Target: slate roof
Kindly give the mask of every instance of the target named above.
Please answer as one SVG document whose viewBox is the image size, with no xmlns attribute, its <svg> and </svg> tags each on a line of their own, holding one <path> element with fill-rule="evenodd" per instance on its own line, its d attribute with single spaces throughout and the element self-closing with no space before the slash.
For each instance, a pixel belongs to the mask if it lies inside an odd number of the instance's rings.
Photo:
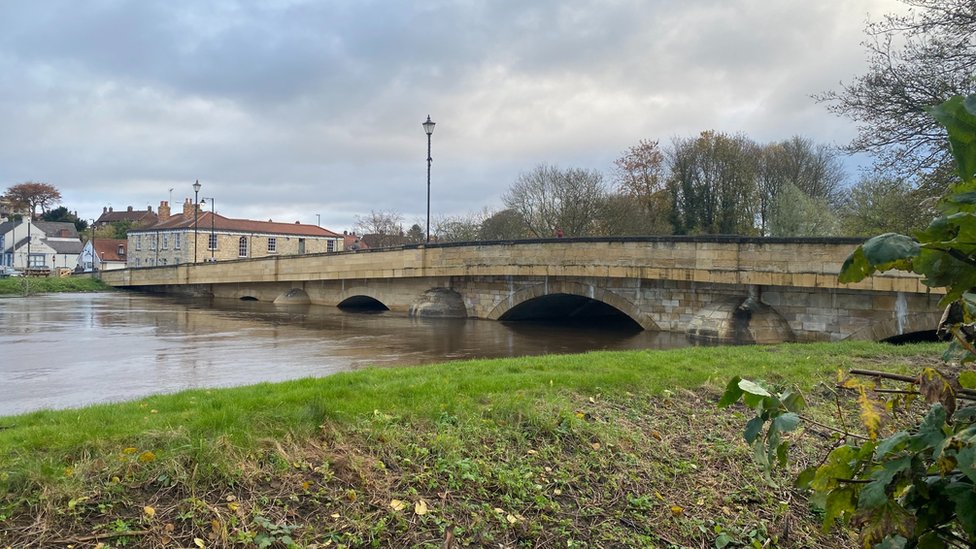
<svg viewBox="0 0 976 549">
<path fill-rule="evenodd" d="M 158 222 L 158 215 L 154 212 L 150 210 L 135 210 L 130 209 L 119 211 L 104 211 L 94 223 L 99 226 L 117 222 L 128 221 L 141 225 L 148 225 Z"/>
<path fill-rule="evenodd" d="M 46 234 L 48 238 L 69 238 L 78 239 L 79 235 L 73 222 L 59 222 L 35 221 L 31 223 Z M 64 234 L 60 233 L 64 230 Z"/>
<path fill-rule="evenodd" d="M 60 254 L 78 254 L 82 251 L 84 246 L 80 240 L 74 241 L 63 241 L 46 239 L 42 242 Z"/>
</svg>

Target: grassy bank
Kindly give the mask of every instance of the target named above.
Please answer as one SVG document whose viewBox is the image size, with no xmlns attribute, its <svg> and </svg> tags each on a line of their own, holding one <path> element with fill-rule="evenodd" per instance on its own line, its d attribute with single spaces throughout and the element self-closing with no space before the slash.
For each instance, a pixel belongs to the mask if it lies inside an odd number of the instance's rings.
<svg viewBox="0 0 976 549">
<path fill-rule="evenodd" d="M 155 547 L 186 546 L 359 546 L 566 545 L 613 546 L 735 546 L 774 539 L 783 547 L 819 546 L 848 547 L 853 542 L 845 533 L 819 534 L 817 519 L 788 487 L 787 475 L 766 482 L 751 463 L 740 435 L 744 414 L 714 410 L 715 395 L 733 373 L 810 388 L 849 367 L 902 370 L 933 361 L 941 345 L 895 347 L 862 343 L 692 349 L 669 351 L 620 352 L 463 362 L 416 368 L 376 369 L 312 379 L 223 390 L 199 390 L 77 410 L 35 413 L 0 419 L 0 547 L 57 544 Z M 814 437 L 794 451 L 797 467 L 805 464 L 824 442 Z"/>
<path fill-rule="evenodd" d="M 65 278 L 53 277 L 9 277 L 0 279 L 0 295 L 21 295 L 25 294 L 25 288 L 29 288 L 30 294 L 45 293 L 86 292 L 94 292 L 111 290 L 112 288 L 98 279 L 87 277 L 69 277 Z"/>
</svg>

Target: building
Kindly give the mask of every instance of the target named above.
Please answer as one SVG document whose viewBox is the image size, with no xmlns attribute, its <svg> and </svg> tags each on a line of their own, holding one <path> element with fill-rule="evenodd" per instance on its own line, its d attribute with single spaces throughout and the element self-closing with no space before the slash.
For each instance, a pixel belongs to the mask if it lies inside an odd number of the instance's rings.
<svg viewBox="0 0 976 549">
<path fill-rule="evenodd" d="M 10 221 L 0 224 L 0 264 L 19 270 L 29 269 L 44 269 L 53 271 L 59 269 L 74 269 L 83 246 L 74 223 L 67 222 L 30 221 L 26 218 L 20 221 Z"/>
<path fill-rule="evenodd" d="M 187 198 L 180 214 L 172 215 L 168 202 L 161 202 L 158 212 L 158 223 L 143 228 L 131 229 L 128 233 L 127 266 L 131 268 L 238 259 L 279 255 L 289 255 L 343 251 L 343 236 L 315 225 L 227 218 L 208 211 L 195 210 L 194 203 Z"/>
<path fill-rule="evenodd" d="M 152 225 L 158 222 L 158 216 L 149 205 L 146 210 L 134 210 L 132 206 L 128 206 L 127 210 L 123 211 L 115 211 L 110 207 L 103 207 L 103 212 L 94 223 L 95 227 L 98 228 L 121 222 L 128 222 L 133 227 L 143 227 Z"/>
<path fill-rule="evenodd" d="M 94 241 L 88 240 L 78 258 L 76 271 L 90 272 L 94 269 L 100 271 L 127 268 L 127 240 L 121 239 L 95 239 Z"/>
</svg>

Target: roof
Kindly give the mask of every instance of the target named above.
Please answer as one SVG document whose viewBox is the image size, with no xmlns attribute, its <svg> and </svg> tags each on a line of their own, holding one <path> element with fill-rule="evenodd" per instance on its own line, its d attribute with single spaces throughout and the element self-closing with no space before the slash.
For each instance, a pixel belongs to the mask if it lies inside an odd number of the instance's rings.
<svg viewBox="0 0 976 549">
<path fill-rule="evenodd" d="M 78 239 L 79 235 L 73 222 L 59 222 L 35 221 L 31 223 L 44 232 L 48 238 L 69 238 Z"/>
<path fill-rule="evenodd" d="M 354 233 L 348 233 L 343 235 L 344 243 L 343 249 L 349 251 L 353 251 L 367 249 L 368 247 L 364 241 L 362 241 L 361 236 L 357 235 Z"/>
<path fill-rule="evenodd" d="M 209 212 L 201 212 L 197 218 L 196 223 L 197 229 L 201 232 L 205 232 L 213 226 L 216 230 L 225 231 L 303 236 L 326 237 L 340 238 L 342 236 L 325 228 L 314 225 L 295 223 L 267 222 L 242 219 L 233 219 Z M 152 225 L 135 230 L 129 230 L 130 233 L 192 228 L 194 224 L 194 217 L 179 214 Z"/>
<path fill-rule="evenodd" d="M 94 248 L 97 255 L 102 261 L 117 261 L 126 262 L 125 253 L 127 249 L 127 240 L 119 239 L 94 239 Z M 120 246 L 123 252 L 121 256 L 119 253 Z"/>
<path fill-rule="evenodd" d="M 79 254 L 83 249 L 83 245 L 80 240 L 74 241 L 61 241 L 48 239 L 43 242 L 58 253 L 63 254 Z"/>
<path fill-rule="evenodd" d="M 158 215 L 150 209 L 140 210 L 133 210 L 130 206 L 128 210 L 120 211 L 104 211 L 95 222 L 96 225 L 108 224 L 117 222 L 128 221 L 139 224 L 152 224 L 158 222 Z"/>
<path fill-rule="evenodd" d="M 8 221 L 6 222 L 0 223 L 0 234 L 4 234 L 8 232 L 18 224 L 14 221 Z"/>
</svg>

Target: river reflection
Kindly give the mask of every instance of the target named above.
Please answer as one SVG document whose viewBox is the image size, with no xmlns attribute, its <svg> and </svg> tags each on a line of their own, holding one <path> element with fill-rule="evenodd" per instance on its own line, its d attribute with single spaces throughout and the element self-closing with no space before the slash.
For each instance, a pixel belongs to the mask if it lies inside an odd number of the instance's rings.
<svg viewBox="0 0 976 549">
<path fill-rule="evenodd" d="M 149 394 L 190 388 L 228 386 L 322 375 L 374 365 L 383 366 L 413 365 L 459 359 L 581 352 L 602 349 L 669 348 L 688 345 L 682 335 L 636 331 L 623 328 L 473 320 L 440 320 L 414 319 L 394 313 L 352 313 L 321 306 L 284 307 L 258 302 L 191 300 L 126 293 L 62 294 L 0 299 L 0 415 L 137 398 Z"/>
</svg>

